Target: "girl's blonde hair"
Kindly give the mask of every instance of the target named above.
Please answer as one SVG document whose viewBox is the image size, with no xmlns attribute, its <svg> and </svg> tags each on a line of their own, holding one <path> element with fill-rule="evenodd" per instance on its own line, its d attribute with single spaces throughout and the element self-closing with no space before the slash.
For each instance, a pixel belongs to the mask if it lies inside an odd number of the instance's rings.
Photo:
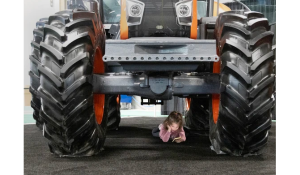
<svg viewBox="0 0 300 175">
<path fill-rule="evenodd" d="M 171 125 L 173 123 L 177 123 L 179 125 L 179 129 L 183 127 L 183 123 L 182 114 L 176 111 L 172 111 L 169 115 L 165 120 L 163 123 L 163 125 L 166 130 L 168 129 L 167 126 L 167 125 Z"/>
</svg>

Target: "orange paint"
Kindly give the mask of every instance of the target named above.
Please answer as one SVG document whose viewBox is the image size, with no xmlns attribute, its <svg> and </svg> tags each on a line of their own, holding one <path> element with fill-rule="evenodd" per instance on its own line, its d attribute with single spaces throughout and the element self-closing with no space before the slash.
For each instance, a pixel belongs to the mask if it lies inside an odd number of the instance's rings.
<svg viewBox="0 0 300 175">
<path fill-rule="evenodd" d="M 128 39 L 128 26 L 126 16 L 126 0 L 121 0 L 121 12 L 120 27 L 120 39 Z"/>
<path fill-rule="evenodd" d="M 231 11 L 231 9 L 227 6 L 221 3 L 219 3 L 219 13 L 221 13 L 227 11 Z M 217 7 L 217 2 L 214 2 L 213 12 L 213 16 L 218 16 L 217 11 L 218 10 Z"/>
<path fill-rule="evenodd" d="M 220 98 L 220 94 L 212 94 L 212 110 L 214 123 L 218 123 L 217 122 L 219 115 L 219 110 Z M 219 73 L 220 75 L 221 65 L 221 61 L 219 60 L 218 62 L 214 62 L 213 67 L 213 73 Z M 217 55 L 219 55 L 218 44 L 216 48 Z"/>
<path fill-rule="evenodd" d="M 117 100 L 117 110 L 120 110 L 121 106 L 120 105 L 120 95 L 117 95 L 116 102 Z"/>
<path fill-rule="evenodd" d="M 117 95 L 116 101 L 118 105 L 119 103 L 120 105 L 120 95 Z"/>
<path fill-rule="evenodd" d="M 98 124 L 101 124 L 103 117 L 104 111 L 105 95 L 106 94 L 95 94 L 93 95 L 94 101 L 94 105 L 95 117 Z"/>
<path fill-rule="evenodd" d="M 190 108 L 191 98 L 185 98 L 186 102 L 186 109 L 189 110 Z"/>
<path fill-rule="evenodd" d="M 192 16 L 192 21 L 190 34 L 190 38 L 193 39 L 197 39 L 197 29 L 198 25 L 197 14 L 197 0 L 193 0 L 193 4 L 192 7 L 193 5 L 192 9 L 193 7 Z"/>
<path fill-rule="evenodd" d="M 213 111 L 212 109 L 213 113 L 213 120 L 216 125 L 219 115 L 219 110 L 220 98 L 220 94 L 212 94 L 212 105 Z"/>
<path fill-rule="evenodd" d="M 219 116 L 220 94 L 212 94 L 212 110 L 214 123 L 218 123 L 217 122 Z M 221 70 L 221 60 L 217 62 L 214 62 L 213 69 L 213 73 L 217 73 L 220 74 Z M 230 11 L 231 9 L 225 5 L 221 3 L 219 3 L 219 13 L 225 12 L 226 11 Z M 214 2 L 214 5 L 213 16 L 217 16 L 217 2 Z M 219 47 L 219 43 L 217 40 L 217 44 L 216 51 L 218 56 L 220 57 Z M 218 38 L 217 35 L 216 37 Z M 218 30 L 220 30 L 219 28 Z"/>
<path fill-rule="evenodd" d="M 97 46 L 96 51 L 94 59 L 94 67 L 93 71 L 94 69 L 93 73 L 96 74 L 103 74 L 105 71 L 104 63 L 102 59 L 103 53 L 101 49 L 99 48 L 101 47 L 98 47 Z"/>
<path fill-rule="evenodd" d="M 98 124 L 101 124 L 103 117 L 104 112 L 105 98 L 105 94 L 95 94 L 93 95 L 94 101 L 94 103 L 95 117 Z M 104 63 L 102 59 L 103 54 L 100 48 L 98 47 L 97 46 L 94 60 L 94 66 L 93 73 L 96 74 L 101 74 L 105 72 L 105 70 Z"/>
</svg>

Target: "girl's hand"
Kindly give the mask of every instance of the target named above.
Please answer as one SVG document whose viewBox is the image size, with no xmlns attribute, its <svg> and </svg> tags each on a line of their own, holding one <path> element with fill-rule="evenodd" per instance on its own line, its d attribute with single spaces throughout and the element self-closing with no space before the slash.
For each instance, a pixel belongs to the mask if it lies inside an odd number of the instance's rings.
<svg viewBox="0 0 300 175">
<path fill-rule="evenodd" d="M 171 132 L 171 127 L 172 126 L 168 125 L 167 124 L 168 132 Z"/>
<path fill-rule="evenodd" d="M 183 141 L 180 137 L 180 139 L 176 139 L 175 142 L 177 143 L 181 143 Z"/>
</svg>

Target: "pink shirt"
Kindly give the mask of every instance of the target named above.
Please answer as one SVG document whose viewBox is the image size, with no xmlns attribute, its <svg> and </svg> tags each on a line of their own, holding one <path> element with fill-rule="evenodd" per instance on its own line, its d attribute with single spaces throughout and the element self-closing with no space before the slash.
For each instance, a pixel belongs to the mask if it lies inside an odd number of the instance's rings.
<svg viewBox="0 0 300 175">
<path fill-rule="evenodd" d="M 168 142 L 170 138 L 172 141 L 175 138 L 180 136 L 183 141 L 185 141 L 186 140 L 185 133 L 183 129 L 183 127 L 182 127 L 179 129 L 175 131 L 168 132 L 168 130 L 166 130 L 163 126 L 163 124 L 161 124 L 159 125 L 160 131 L 159 135 L 160 137 L 163 141 L 164 142 Z"/>
</svg>

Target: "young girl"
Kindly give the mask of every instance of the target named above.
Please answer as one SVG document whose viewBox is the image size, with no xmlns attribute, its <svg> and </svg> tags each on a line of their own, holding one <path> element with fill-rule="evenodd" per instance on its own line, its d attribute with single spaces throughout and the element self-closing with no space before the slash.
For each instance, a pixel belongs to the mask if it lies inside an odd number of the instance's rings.
<svg viewBox="0 0 300 175">
<path fill-rule="evenodd" d="M 159 128 L 154 128 L 152 131 L 153 136 L 157 137 L 159 136 L 162 140 L 163 142 L 167 142 L 170 140 L 174 141 L 173 140 L 177 143 L 178 143 L 182 142 L 186 140 L 185 132 L 183 128 L 183 123 L 182 114 L 178 112 L 174 111 L 172 112 L 171 112 L 164 122 L 157 127 Z M 177 138 L 180 137 L 180 138 L 175 140 L 173 139 Z"/>
</svg>

